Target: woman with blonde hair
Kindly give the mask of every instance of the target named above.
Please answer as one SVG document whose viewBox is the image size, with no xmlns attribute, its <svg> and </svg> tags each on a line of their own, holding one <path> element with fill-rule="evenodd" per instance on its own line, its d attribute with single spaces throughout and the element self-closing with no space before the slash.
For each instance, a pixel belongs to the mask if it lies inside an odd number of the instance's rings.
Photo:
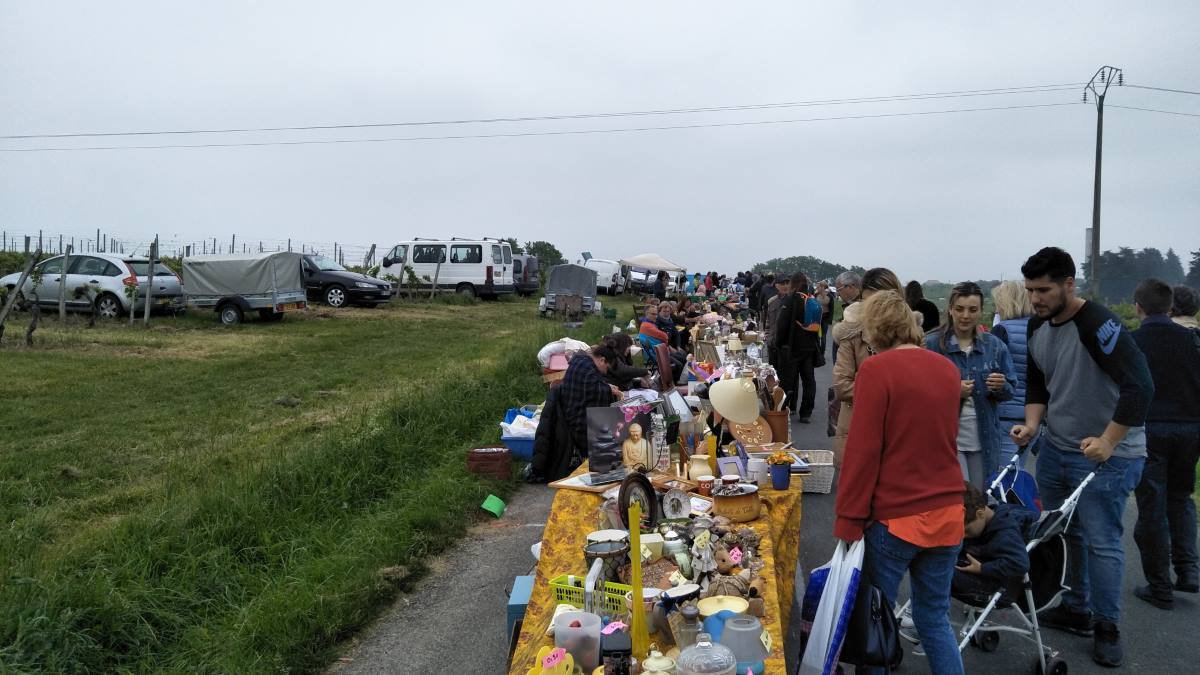
<svg viewBox="0 0 1200 675">
<path fill-rule="evenodd" d="M 963 665 L 949 621 L 951 582 L 964 531 L 964 486 L 957 457 L 956 439 L 960 385 L 958 370 L 946 358 L 920 348 L 924 336 L 899 288 L 874 292 L 861 309 L 860 328 L 876 353 L 860 365 L 854 387 L 856 412 L 851 425 L 836 496 L 835 536 L 848 542 L 865 539 L 864 578 L 877 586 L 893 604 L 904 574 L 910 575 L 913 620 L 932 672 L 940 674 L 963 673 Z"/>
<path fill-rule="evenodd" d="M 1018 448 L 1008 433 L 1015 424 L 1024 424 L 1025 415 L 1024 411 L 1028 361 L 1027 332 L 1028 323 L 1034 312 L 1026 290 L 1022 283 L 1010 280 L 1003 282 L 990 291 L 996 309 L 997 319 L 993 325 L 992 334 L 1003 342 L 1007 347 L 1016 371 L 1017 381 L 1013 397 L 1000 403 L 998 411 L 998 427 L 1000 434 L 1000 459 L 1002 463 L 1017 452 Z M 1039 437 L 1026 449 L 1035 455 L 1040 447 Z"/>
<path fill-rule="evenodd" d="M 889 290 L 902 294 L 902 287 L 896 274 L 887 268 L 873 268 L 864 273 L 860 281 L 861 300 L 846 307 L 841 321 L 832 329 L 832 337 L 837 350 L 832 377 L 832 388 L 836 399 L 840 402 L 833 444 L 835 466 L 840 466 L 850 427 L 853 410 L 855 377 L 863 361 L 875 352 L 862 334 L 861 318 L 865 300 L 880 291 Z"/>
</svg>

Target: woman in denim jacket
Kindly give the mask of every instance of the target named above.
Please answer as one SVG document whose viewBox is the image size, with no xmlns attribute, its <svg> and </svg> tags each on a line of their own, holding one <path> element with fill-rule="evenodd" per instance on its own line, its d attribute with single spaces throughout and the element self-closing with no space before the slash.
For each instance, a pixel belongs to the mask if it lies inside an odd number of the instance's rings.
<svg viewBox="0 0 1200 675">
<path fill-rule="evenodd" d="M 943 325 L 926 337 L 925 346 L 944 355 L 959 368 L 962 382 L 958 438 L 959 460 L 965 479 L 984 491 L 987 478 L 999 469 L 1001 441 L 998 429 L 998 404 L 1013 397 L 1018 381 L 1011 355 L 1002 340 L 980 329 L 980 320 L 983 304 L 983 292 L 976 283 L 964 282 L 953 287 L 949 300 L 947 313 Z"/>
</svg>

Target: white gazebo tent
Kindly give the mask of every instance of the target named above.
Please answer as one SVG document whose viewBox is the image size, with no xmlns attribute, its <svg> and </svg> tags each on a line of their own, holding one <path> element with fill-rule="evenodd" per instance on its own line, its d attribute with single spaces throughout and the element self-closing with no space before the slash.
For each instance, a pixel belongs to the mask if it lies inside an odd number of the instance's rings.
<svg viewBox="0 0 1200 675">
<path fill-rule="evenodd" d="M 621 259 L 620 262 L 624 265 L 649 270 L 657 271 L 680 272 L 686 271 L 687 269 L 655 253 L 644 253 L 637 255 Z"/>
</svg>

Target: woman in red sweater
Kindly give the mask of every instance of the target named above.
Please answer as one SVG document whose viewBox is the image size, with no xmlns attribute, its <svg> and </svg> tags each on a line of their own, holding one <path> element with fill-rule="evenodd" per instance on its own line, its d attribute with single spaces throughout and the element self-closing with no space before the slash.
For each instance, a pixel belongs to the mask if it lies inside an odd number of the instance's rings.
<svg viewBox="0 0 1200 675">
<path fill-rule="evenodd" d="M 907 572 L 911 578 L 913 618 L 933 674 L 964 672 L 949 616 L 951 581 L 964 532 L 963 481 L 957 458 L 956 440 L 961 383 L 958 370 L 945 358 L 921 348 L 923 334 L 901 294 L 893 291 L 880 291 L 866 301 L 861 317 L 866 339 L 879 353 L 861 363 L 855 383 L 855 414 L 850 427 L 837 491 L 835 536 L 849 542 L 865 538 L 864 574 L 894 603 L 902 576 Z"/>
</svg>

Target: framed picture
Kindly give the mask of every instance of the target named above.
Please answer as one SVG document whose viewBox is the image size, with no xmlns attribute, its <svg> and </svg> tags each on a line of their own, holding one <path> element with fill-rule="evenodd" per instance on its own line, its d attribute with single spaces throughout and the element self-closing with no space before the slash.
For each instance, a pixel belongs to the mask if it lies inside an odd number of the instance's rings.
<svg viewBox="0 0 1200 675">
<path fill-rule="evenodd" d="M 678 489 L 687 492 L 695 492 L 698 486 L 695 482 L 690 481 L 668 474 L 656 472 L 652 472 L 648 475 L 655 489 L 666 491 L 672 489 Z"/>
<path fill-rule="evenodd" d="M 590 468 L 597 472 L 608 472 L 622 465 L 631 468 L 641 465 L 654 469 L 659 458 L 654 456 L 649 406 L 639 406 L 615 407 L 592 407 L 587 409 L 587 432 Z"/>
<path fill-rule="evenodd" d="M 739 457 L 735 456 L 730 457 L 720 457 L 716 459 L 718 470 L 721 476 L 728 475 L 746 476 L 746 473 Z"/>
</svg>

